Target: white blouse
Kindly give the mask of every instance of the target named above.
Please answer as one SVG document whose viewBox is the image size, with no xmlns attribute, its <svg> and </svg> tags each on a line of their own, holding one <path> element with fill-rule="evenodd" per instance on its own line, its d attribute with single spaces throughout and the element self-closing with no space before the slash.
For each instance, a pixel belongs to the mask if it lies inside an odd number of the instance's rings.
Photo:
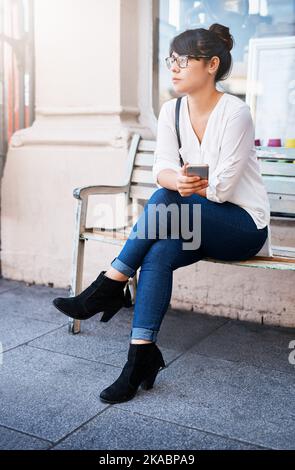
<svg viewBox="0 0 295 470">
<path fill-rule="evenodd" d="M 268 226 L 268 236 L 263 248 L 256 254 L 272 256 L 270 224 L 270 208 L 268 196 L 262 178 L 254 144 L 254 127 L 249 106 L 238 97 L 225 93 L 220 98 L 210 114 L 201 144 L 195 133 L 190 120 L 187 96 L 183 96 L 180 107 L 179 124 L 180 136 L 182 145 L 179 151 L 184 162 L 195 163 L 207 163 L 209 167 L 209 177 L 206 195 L 209 200 L 219 203 L 229 201 L 245 209 L 252 217 L 258 229 Z M 179 172 L 180 166 L 177 136 L 175 128 L 175 113 L 176 97 L 164 103 L 161 108 L 158 120 L 156 149 L 154 153 L 153 178 L 157 187 L 162 187 L 157 180 L 158 173 L 164 169 L 173 169 Z"/>
</svg>

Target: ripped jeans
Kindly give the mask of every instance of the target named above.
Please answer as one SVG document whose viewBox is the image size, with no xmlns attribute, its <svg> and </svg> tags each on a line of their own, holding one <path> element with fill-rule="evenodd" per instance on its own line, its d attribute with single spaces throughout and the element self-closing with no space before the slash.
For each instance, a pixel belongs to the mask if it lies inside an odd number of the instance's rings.
<svg viewBox="0 0 295 470">
<path fill-rule="evenodd" d="M 159 329 L 170 302 L 172 292 L 173 270 L 195 263 L 205 257 L 209 257 L 221 260 L 245 260 L 254 255 L 261 249 L 267 238 L 268 232 L 266 227 L 258 229 L 251 215 L 244 209 L 230 202 L 216 203 L 196 194 L 185 197 L 181 196 L 178 192 L 164 188 L 159 188 L 152 195 L 145 205 L 143 210 L 118 256 L 111 263 L 112 267 L 129 277 L 133 277 L 140 266 L 133 321 L 130 338 L 156 341 Z M 192 249 L 184 249 L 184 243 L 193 238 L 182 237 L 180 227 L 184 220 L 193 233 L 200 232 L 200 242 L 198 247 L 192 246 Z M 173 227 L 168 212 L 166 217 L 156 217 L 155 208 L 166 207 L 172 204 L 179 209 L 179 221 Z M 180 236 L 175 236 L 175 226 L 178 226 Z M 164 227 L 167 233 L 165 237 L 161 236 L 161 231 Z M 194 218 L 196 206 L 199 210 L 199 216 Z M 181 211 L 185 204 L 186 208 L 185 216 Z M 153 236 L 149 238 L 150 231 Z"/>
</svg>

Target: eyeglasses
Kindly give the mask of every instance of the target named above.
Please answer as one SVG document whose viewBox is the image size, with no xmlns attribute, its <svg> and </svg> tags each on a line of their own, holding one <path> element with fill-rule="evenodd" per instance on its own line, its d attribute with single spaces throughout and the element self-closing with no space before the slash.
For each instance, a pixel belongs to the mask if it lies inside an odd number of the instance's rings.
<svg viewBox="0 0 295 470">
<path fill-rule="evenodd" d="M 189 58 L 193 58 L 197 60 L 203 58 L 210 58 L 210 56 L 200 56 L 186 55 L 182 55 L 177 57 L 172 56 L 165 58 L 165 61 L 168 69 L 171 69 L 172 66 L 175 61 L 176 61 L 178 66 L 181 68 L 186 68 L 188 65 L 188 60 Z"/>
</svg>

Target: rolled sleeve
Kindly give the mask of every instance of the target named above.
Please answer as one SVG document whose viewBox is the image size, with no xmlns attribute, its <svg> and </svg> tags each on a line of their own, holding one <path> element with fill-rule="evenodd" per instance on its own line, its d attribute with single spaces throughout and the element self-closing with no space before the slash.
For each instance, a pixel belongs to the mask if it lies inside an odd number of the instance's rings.
<svg viewBox="0 0 295 470">
<path fill-rule="evenodd" d="M 255 152 L 254 141 L 254 127 L 249 108 L 245 106 L 238 110 L 229 120 L 226 127 L 221 146 L 219 162 L 215 170 L 209 178 L 208 185 L 206 189 L 206 194 L 207 198 L 215 202 L 222 203 L 230 199 L 236 188 L 242 175 L 244 169 L 251 156 L 252 152 Z"/>
<path fill-rule="evenodd" d="M 177 171 L 181 168 L 179 159 L 178 142 L 174 122 L 174 107 L 171 106 L 171 103 L 167 102 L 162 105 L 158 119 L 156 147 L 154 154 L 154 158 L 152 172 L 153 180 L 159 189 L 162 187 L 158 182 L 158 176 L 159 172 L 165 169 L 171 169 Z M 168 104 L 170 109 L 168 111 Z"/>
</svg>

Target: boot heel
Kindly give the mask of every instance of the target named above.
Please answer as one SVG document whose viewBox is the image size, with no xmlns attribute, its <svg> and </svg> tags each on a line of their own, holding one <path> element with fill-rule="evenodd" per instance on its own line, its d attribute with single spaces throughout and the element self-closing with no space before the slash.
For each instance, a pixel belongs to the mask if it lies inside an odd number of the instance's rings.
<svg viewBox="0 0 295 470">
<path fill-rule="evenodd" d="M 141 388 L 145 390 L 149 390 L 149 389 L 153 388 L 154 383 L 157 375 L 160 370 L 166 367 L 164 360 L 161 357 L 159 368 L 154 371 L 150 376 L 141 383 Z"/>
<path fill-rule="evenodd" d="M 154 372 L 146 379 L 141 383 L 141 388 L 145 390 L 149 390 L 149 389 L 153 388 L 154 383 L 157 375 L 159 371 L 159 369 L 158 369 Z"/>
<path fill-rule="evenodd" d="M 130 290 L 128 285 L 127 283 L 124 295 L 124 306 L 125 308 L 129 308 L 133 306 L 132 301 Z"/>
<path fill-rule="evenodd" d="M 166 365 L 163 358 L 161 358 L 160 361 L 160 367 L 162 368 L 166 368 Z"/>
<path fill-rule="evenodd" d="M 108 309 L 105 309 L 103 314 L 100 320 L 102 322 L 108 322 L 122 307 L 121 303 L 120 305 L 119 305 L 115 307 L 114 306 Z"/>
</svg>

